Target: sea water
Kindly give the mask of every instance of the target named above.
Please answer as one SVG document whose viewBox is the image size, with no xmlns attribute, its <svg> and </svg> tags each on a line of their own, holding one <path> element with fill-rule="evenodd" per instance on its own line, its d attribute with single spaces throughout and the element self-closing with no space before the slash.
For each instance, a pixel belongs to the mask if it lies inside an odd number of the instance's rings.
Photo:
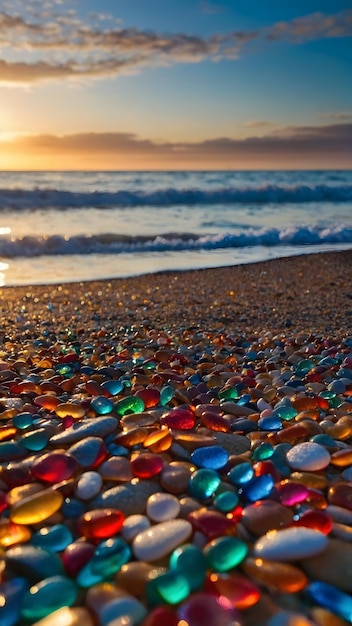
<svg viewBox="0 0 352 626">
<path fill-rule="evenodd" d="M 5 285 L 32 285 L 123 277 L 165 270 L 179 270 L 240 264 L 305 253 L 352 248 L 352 171 L 186 171 L 179 172 L 0 172 L 0 284 Z"/>
</svg>

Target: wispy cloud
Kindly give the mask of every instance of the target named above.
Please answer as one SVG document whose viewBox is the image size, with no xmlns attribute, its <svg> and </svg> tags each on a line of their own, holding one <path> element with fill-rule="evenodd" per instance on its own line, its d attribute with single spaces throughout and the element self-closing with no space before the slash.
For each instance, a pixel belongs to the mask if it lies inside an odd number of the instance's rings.
<svg viewBox="0 0 352 626">
<path fill-rule="evenodd" d="M 321 119 L 327 119 L 331 121 L 336 120 L 334 121 L 341 122 L 347 122 L 351 121 L 352 123 L 352 111 L 344 111 L 340 112 L 331 112 L 320 114 L 318 117 Z"/>
<path fill-rule="evenodd" d="M 22 4 L 22 11 L 17 10 L 21 3 L 15 0 L 13 8 L 8 4 L 3 4 L 7 9 L 0 10 L 0 82 L 29 84 L 46 80 L 93 78 L 104 78 L 138 71 L 145 67 L 151 67 L 181 63 L 197 63 L 204 60 L 236 59 L 243 54 L 248 43 L 255 40 L 270 42 L 281 40 L 304 41 L 326 37 L 343 37 L 352 35 L 352 11 L 346 10 L 331 15 L 316 13 L 287 22 L 276 23 L 272 27 L 254 31 L 234 30 L 227 33 L 216 33 L 208 38 L 184 33 L 162 33 L 131 28 L 122 28 L 119 20 L 107 14 L 89 15 L 82 20 L 74 9 L 68 10 L 60 1 L 37 2 L 33 0 Z M 217 7 L 212 3 L 202 2 L 203 9 Z"/>
<path fill-rule="evenodd" d="M 246 122 L 243 125 L 249 128 L 265 128 L 277 126 L 277 123 L 267 120 L 250 120 Z"/>
</svg>

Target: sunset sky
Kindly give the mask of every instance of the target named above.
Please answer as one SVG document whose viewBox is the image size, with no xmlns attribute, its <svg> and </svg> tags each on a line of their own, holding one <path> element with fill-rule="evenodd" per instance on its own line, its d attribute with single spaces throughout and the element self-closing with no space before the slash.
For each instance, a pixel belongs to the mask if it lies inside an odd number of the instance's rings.
<svg viewBox="0 0 352 626">
<path fill-rule="evenodd" d="M 297 0 L 293 2 L 268 0 L 0 0 L 0 169 L 93 169 L 286 169 L 352 168 L 352 12 L 350 0 Z"/>
</svg>

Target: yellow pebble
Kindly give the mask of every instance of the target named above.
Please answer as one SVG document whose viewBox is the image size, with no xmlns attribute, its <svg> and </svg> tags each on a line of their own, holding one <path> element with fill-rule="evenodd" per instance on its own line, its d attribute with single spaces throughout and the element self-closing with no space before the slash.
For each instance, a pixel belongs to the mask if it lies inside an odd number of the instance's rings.
<svg viewBox="0 0 352 626">
<path fill-rule="evenodd" d="M 5 519 L 0 522 L 0 546 L 4 548 L 8 548 L 29 541 L 31 537 L 31 533 L 30 529 L 23 525 L 19 525 L 8 519 Z"/>
<path fill-rule="evenodd" d="M 54 410 L 57 416 L 61 418 L 65 418 L 66 416 L 70 416 L 75 419 L 79 419 L 85 416 L 85 410 L 83 406 L 77 404 L 71 403 L 61 403 L 56 406 Z"/>
<path fill-rule="evenodd" d="M 34 623 L 32 626 L 94 626 L 94 622 L 87 609 L 83 608 L 75 608 L 63 607 L 40 620 Z"/>
<path fill-rule="evenodd" d="M 27 497 L 13 505 L 10 511 L 10 519 L 17 524 L 36 524 L 45 520 L 46 520 L 59 510 L 63 501 L 63 496 L 59 491 L 49 490 L 44 490 Z"/>
</svg>

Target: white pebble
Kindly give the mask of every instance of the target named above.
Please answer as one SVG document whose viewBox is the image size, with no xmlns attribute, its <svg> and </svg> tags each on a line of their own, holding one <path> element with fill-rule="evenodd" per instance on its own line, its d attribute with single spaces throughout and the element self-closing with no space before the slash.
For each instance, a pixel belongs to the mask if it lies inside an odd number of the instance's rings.
<svg viewBox="0 0 352 626">
<path fill-rule="evenodd" d="M 303 527 L 291 527 L 281 530 L 276 530 L 270 531 L 256 541 L 254 548 L 254 555 L 259 558 L 276 561 L 294 561 L 306 558 L 322 552 L 327 545 L 328 541 L 327 537 L 319 531 Z"/>
<path fill-rule="evenodd" d="M 82 500 L 88 500 L 95 497 L 100 493 L 103 482 L 101 475 L 97 472 L 93 471 L 88 471 L 83 473 L 78 480 L 76 487 L 75 492 L 76 497 Z"/>
<path fill-rule="evenodd" d="M 146 511 L 148 516 L 153 522 L 160 522 L 170 520 L 177 517 L 181 508 L 179 500 L 171 494 L 160 492 L 150 495 L 147 501 Z"/>
<path fill-rule="evenodd" d="M 137 535 L 143 531 L 147 530 L 150 526 L 150 522 L 148 518 L 144 515 L 140 514 L 136 514 L 128 516 L 124 521 L 121 531 L 122 537 L 128 542 L 133 540 Z"/>
<path fill-rule="evenodd" d="M 323 469 L 329 465 L 331 457 L 328 451 L 321 445 L 314 442 L 304 442 L 294 446 L 287 452 L 286 457 L 288 465 L 293 469 L 303 471 L 314 471 Z"/>
<path fill-rule="evenodd" d="M 136 536 L 133 542 L 132 546 L 135 557 L 139 560 L 149 562 L 155 561 L 169 554 L 176 548 L 187 540 L 190 536 L 192 532 L 192 525 L 187 520 L 177 519 L 160 523 L 150 527 L 148 530 L 143 531 Z"/>
</svg>

